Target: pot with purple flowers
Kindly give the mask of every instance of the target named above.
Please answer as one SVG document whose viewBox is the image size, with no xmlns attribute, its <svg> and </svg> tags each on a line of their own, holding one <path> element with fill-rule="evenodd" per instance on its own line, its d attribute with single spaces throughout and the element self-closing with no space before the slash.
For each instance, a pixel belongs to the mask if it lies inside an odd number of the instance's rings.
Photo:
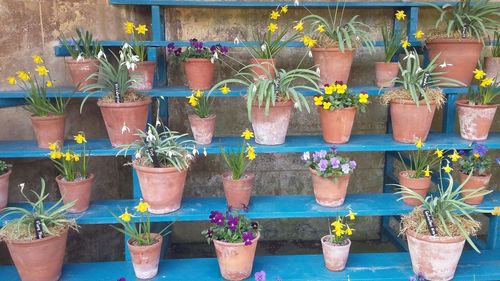
<svg viewBox="0 0 500 281">
<path fill-rule="evenodd" d="M 476 205 L 481 204 L 484 198 L 484 195 L 477 195 L 477 193 L 488 188 L 491 177 L 491 172 L 492 160 L 486 154 L 488 150 L 486 146 L 475 142 L 472 145 L 472 150 L 466 151 L 460 151 L 461 156 L 458 162 L 459 168 L 459 176 L 460 182 L 463 186 L 461 190 L 461 195 L 466 203 Z"/>
<path fill-rule="evenodd" d="M 321 241 L 325 265 L 329 271 L 343 271 L 347 262 L 351 244 L 349 237 L 353 234 L 354 229 L 352 227 L 356 214 L 349 208 L 349 213 L 344 216 L 337 216 L 336 220 L 331 223 L 330 234 L 322 237 Z M 350 221 L 352 225 L 348 225 Z"/>
<path fill-rule="evenodd" d="M 236 211 L 229 210 L 224 213 L 216 211 L 212 211 L 209 217 L 211 225 L 201 233 L 207 238 L 208 243 L 214 242 L 215 248 L 221 274 L 224 279 L 229 280 L 242 280 L 247 278 L 251 275 L 255 253 L 260 234 L 260 228 L 258 222 L 252 222 L 243 215 L 239 215 Z"/>
</svg>

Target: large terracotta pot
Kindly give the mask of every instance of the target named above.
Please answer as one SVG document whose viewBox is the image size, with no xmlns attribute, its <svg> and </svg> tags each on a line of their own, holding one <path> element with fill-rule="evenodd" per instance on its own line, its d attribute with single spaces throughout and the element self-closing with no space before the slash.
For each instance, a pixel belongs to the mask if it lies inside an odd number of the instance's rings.
<svg viewBox="0 0 500 281">
<path fill-rule="evenodd" d="M 190 58 L 183 62 L 186 77 L 188 85 L 191 90 L 205 90 L 210 88 L 214 77 L 215 65 L 209 59 L 199 58 Z"/>
<path fill-rule="evenodd" d="M 111 144 L 115 147 L 117 146 L 130 144 L 140 138 L 136 135 L 139 130 L 145 130 L 149 106 L 153 100 L 147 95 L 143 101 L 120 103 L 110 103 L 99 100 L 97 103 L 100 108 L 106 127 Z"/>
<path fill-rule="evenodd" d="M 0 176 L 0 211 L 7 206 L 8 202 L 8 195 L 9 179 L 12 172 L 13 171 L 9 170 L 7 172 L 1 175 Z"/>
<path fill-rule="evenodd" d="M 326 235 L 321 238 L 322 248 L 325 265 L 329 271 L 340 271 L 344 270 L 347 262 L 351 244 L 351 240 L 347 239 L 347 244 L 343 245 L 337 245 L 330 243 L 332 235 Z"/>
<path fill-rule="evenodd" d="M 99 61 L 96 59 L 86 59 L 81 61 L 77 61 L 72 59 L 66 61 L 73 83 L 77 90 L 81 90 L 85 85 L 93 84 L 97 82 L 97 78 L 87 79 L 90 75 L 99 72 Z"/>
<path fill-rule="evenodd" d="M 422 196 L 424 199 L 427 195 L 427 193 L 430 188 L 431 184 L 431 177 L 413 178 L 409 176 L 416 174 L 415 171 L 408 170 L 406 171 L 401 171 L 398 176 L 399 184 L 408 188 Z M 422 204 L 422 202 L 416 199 L 408 198 L 404 198 L 403 202 L 409 205 L 418 206 Z M 403 193 L 403 197 L 409 195 L 408 193 Z"/>
<path fill-rule="evenodd" d="M 139 181 L 141 191 L 144 201 L 148 202 L 150 206 L 149 211 L 154 214 L 163 214 L 173 212 L 180 208 L 186 178 L 187 174 L 187 170 L 178 171 L 175 167 L 159 168 L 141 166 L 134 162 L 133 166 L 136 170 Z"/>
<path fill-rule="evenodd" d="M 268 145 L 279 145 L 284 143 L 285 141 L 291 115 L 292 101 L 288 101 L 286 102 L 276 102 L 274 106 L 269 107 L 268 115 L 265 114 L 265 106 L 264 104 L 260 107 L 254 104 L 252 107 L 252 115 L 251 113 L 252 125 L 255 136 L 255 142 L 259 144 Z"/>
<path fill-rule="evenodd" d="M 70 182 L 63 179 L 61 175 L 57 176 L 56 179 L 64 204 L 70 203 L 74 201 L 75 203 L 72 207 L 67 210 L 70 213 L 78 213 L 86 211 L 89 207 L 91 193 L 91 189 L 93 182 L 94 178 L 94 174 L 88 174 L 87 178 L 83 180 L 76 181 Z"/>
<path fill-rule="evenodd" d="M 136 277 L 140 279 L 151 279 L 157 275 L 160 257 L 163 238 L 161 235 L 155 233 L 151 233 L 151 237 L 157 241 L 155 244 L 150 245 L 146 246 L 142 246 L 134 245 L 134 241 L 133 238 L 130 238 L 127 243 Z"/>
<path fill-rule="evenodd" d="M 355 49 L 345 49 L 343 53 L 337 48 L 312 48 L 312 51 L 314 64 L 318 66 L 320 70 L 320 83 L 324 85 L 325 84 L 330 84 L 334 82 L 340 81 L 347 84 L 354 56 Z"/>
<path fill-rule="evenodd" d="M 486 56 L 484 66 L 485 64 L 485 73 L 486 71 L 488 77 L 497 77 L 497 79 L 500 79 L 500 57 L 487 57 Z"/>
<path fill-rule="evenodd" d="M 222 179 L 224 190 L 225 196 L 227 201 L 227 205 L 234 209 L 246 209 L 249 205 L 250 199 L 255 177 L 254 173 L 245 173 L 241 179 L 235 180 L 232 179 L 232 172 L 226 172 L 222 174 Z"/>
<path fill-rule="evenodd" d="M 55 281 L 60 279 L 67 240 L 68 230 L 67 228 L 58 236 L 51 236 L 36 240 L 20 241 L 13 241 L 7 240 L 6 243 L 13 261 L 22 281 Z"/>
<path fill-rule="evenodd" d="M 475 69 L 483 47 L 483 42 L 473 39 L 434 39 L 426 41 L 426 45 L 430 61 L 439 55 L 439 57 L 436 62 L 438 66 L 435 70 L 437 72 L 447 72 L 440 77 L 452 78 L 463 83 L 467 86 L 471 84 L 474 69 Z M 446 61 L 447 66 L 445 68 L 439 67 Z"/>
<path fill-rule="evenodd" d="M 62 146 L 64 141 L 65 121 L 65 115 L 52 115 L 48 116 L 31 116 L 32 125 L 39 148 L 49 148 L 50 143 L 54 143 L 58 142 Z"/>
<path fill-rule="evenodd" d="M 379 87 L 390 87 L 388 88 L 394 87 L 395 83 L 393 79 L 397 77 L 399 70 L 398 63 L 396 62 L 375 62 L 376 85 Z"/>
<path fill-rule="evenodd" d="M 427 138 L 429 132 L 436 107 L 435 101 L 430 101 L 430 109 L 426 106 L 425 101 L 420 101 L 418 106 L 412 101 L 396 99 L 390 102 L 390 110 L 393 135 L 393 140 L 404 143 L 415 143 L 418 139 L 425 141 Z"/>
<path fill-rule="evenodd" d="M 497 104 L 487 105 L 473 105 L 469 104 L 467 100 L 459 100 L 456 102 L 460 129 L 460 133 L 462 138 L 475 141 L 486 140 L 488 137 L 489 131 L 493 122 L 498 105 Z"/>
<path fill-rule="evenodd" d="M 415 274 L 422 274 L 426 280 L 451 280 L 453 277 L 463 249 L 465 241 L 464 237 L 460 236 L 452 237 L 442 237 L 418 234 L 411 230 L 407 230 L 406 233 L 408 241 L 408 246 L 412 263 L 413 270 Z"/>
<path fill-rule="evenodd" d="M 268 74 L 262 69 L 258 67 L 252 67 L 251 70 L 253 74 L 257 77 L 267 78 L 271 78 L 270 79 L 275 77 L 275 68 L 272 66 L 275 66 L 276 60 L 274 59 L 250 58 L 250 64 L 260 64 L 264 69 L 268 71 L 271 76 L 272 77 L 268 77 Z"/>
<path fill-rule="evenodd" d="M 313 169 L 309 168 L 312 176 L 312 184 L 316 202 L 321 205 L 327 207 L 335 207 L 339 206 L 343 204 L 346 196 L 348 183 L 349 183 L 350 175 L 346 175 L 335 178 L 326 178 L 318 176 Z"/>
<path fill-rule="evenodd" d="M 357 109 L 354 107 L 348 107 L 350 108 L 335 109 L 332 111 L 321 108 L 318 108 L 320 115 L 320 123 L 322 130 L 323 137 L 324 141 L 328 143 L 339 144 L 347 143 L 349 141 Z"/>
<path fill-rule="evenodd" d="M 136 67 L 134 70 L 130 69 L 129 72 L 133 80 L 137 80 L 133 84 L 133 88 L 140 91 L 149 90 L 153 88 L 154 75 L 155 71 L 155 67 L 156 61 L 144 61 L 136 63 Z"/>
<path fill-rule="evenodd" d="M 212 114 L 203 119 L 198 116 L 193 114 L 192 115 L 188 115 L 188 117 L 193 134 L 195 140 L 197 144 L 204 145 L 211 144 L 215 128 L 216 119 L 216 115 Z"/>
<path fill-rule="evenodd" d="M 483 176 L 475 176 L 471 175 L 468 181 L 466 181 L 469 175 L 463 173 L 459 173 L 460 182 L 465 183 L 462 188 L 461 193 L 462 197 L 465 197 L 474 191 L 487 189 L 491 178 L 491 174 Z M 480 195 L 482 196 L 478 196 L 464 200 L 466 203 L 476 205 L 481 204 L 485 196 Z"/>
<path fill-rule="evenodd" d="M 255 255 L 257 244 L 261 234 L 259 232 L 256 237 L 252 240 L 252 244 L 247 246 L 243 243 L 229 243 L 216 240 L 213 241 L 215 248 L 221 274 L 224 279 L 233 281 L 245 279 L 249 277 L 252 271 L 253 263 Z"/>
</svg>

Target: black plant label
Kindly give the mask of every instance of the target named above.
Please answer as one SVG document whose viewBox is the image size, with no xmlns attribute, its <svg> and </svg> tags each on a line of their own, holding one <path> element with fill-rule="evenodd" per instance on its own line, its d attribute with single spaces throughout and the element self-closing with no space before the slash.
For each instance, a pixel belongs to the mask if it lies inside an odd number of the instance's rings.
<svg viewBox="0 0 500 281">
<path fill-rule="evenodd" d="M 425 74 L 424 72 L 423 78 L 421 83 L 421 87 L 425 88 L 425 86 L 426 88 L 429 82 L 430 74 L 431 73 L 426 72 Z"/>
<path fill-rule="evenodd" d="M 433 217 L 429 210 L 423 210 L 424 215 L 429 231 L 432 236 L 437 236 L 437 231 L 434 224 Z"/>
<path fill-rule="evenodd" d="M 158 157 L 154 148 L 150 145 L 148 145 L 147 152 L 150 157 L 153 161 L 153 164 L 155 168 L 159 168 L 160 167 L 160 163 Z"/>
<path fill-rule="evenodd" d="M 40 218 L 35 218 L 34 221 L 35 235 L 36 239 L 42 239 L 44 236 L 42 227 L 42 223 Z"/>
<path fill-rule="evenodd" d="M 461 28 L 461 36 L 462 38 L 466 38 L 467 37 L 468 29 L 468 25 L 463 25 Z"/>
<path fill-rule="evenodd" d="M 114 83 L 114 95 L 115 103 L 122 103 L 123 101 L 122 97 L 120 93 L 119 83 L 118 85 L 118 83 Z"/>
</svg>

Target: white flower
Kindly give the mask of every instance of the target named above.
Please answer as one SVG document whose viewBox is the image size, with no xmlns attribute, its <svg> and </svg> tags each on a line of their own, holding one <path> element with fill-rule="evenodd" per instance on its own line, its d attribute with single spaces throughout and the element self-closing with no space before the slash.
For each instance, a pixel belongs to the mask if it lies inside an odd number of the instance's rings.
<svg viewBox="0 0 500 281">
<path fill-rule="evenodd" d="M 360 41 L 360 37 L 358 36 L 355 37 L 356 41 Z"/>
<path fill-rule="evenodd" d="M 310 152 L 304 152 L 302 156 L 302 160 L 306 161 L 310 160 Z"/>
<path fill-rule="evenodd" d="M 299 6 L 299 0 L 294 0 L 294 6 Z"/>
<path fill-rule="evenodd" d="M 100 49 L 99 54 L 98 52 L 97 58 L 100 59 L 103 57 L 106 59 L 108 58 L 106 56 L 102 49 Z"/>
<path fill-rule="evenodd" d="M 123 52 L 121 51 L 119 52 L 120 56 L 120 61 L 124 61 L 125 60 L 125 56 Z"/>
<path fill-rule="evenodd" d="M 308 56 L 311 57 L 313 57 L 311 50 L 308 51 Z"/>
<path fill-rule="evenodd" d="M 211 60 L 210 60 L 213 65 L 215 61 L 215 60 L 219 59 L 218 54 L 218 52 L 214 52 L 214 53 L 211 58 Z"/>
<path fill-rule="evenodd" d="M 190 160 L 194 158 L 194 156 L 190 154 L 188 154 L 185 156 L 187 157 L 185 158 Z"/>
<path fill-rule="evenodd" d="M 192 153 L 193 156 L 197 156 L 195 155 L 199 154 L 199 151 L 197 150 L 195 146 L 193 146 Z"/>
<path fill-rule="evenodd" d="M 152 133 L 151 128 L 148 128 L 147 137 L 146 135 L 146 140 L 147 142 L 151 142 L 156 140 L 155 136 Z"/>
<path fill-rule="evenodd" d="M 203 153 L 206 158 L 207 155 L 207 151 L 205 146 L 203 149 Z"/>
<path fill-rule="evenodd" d="M 239 37 L 235 37 L 234 42 L 235 45 L 238 45 L 240 42 L 241 41 L 237 38 Z"/>
<path fill-rule="evenodd" d="M 128 61 L 125 62 L 125 63 L 128 70 L 135 70 L 136 66 L 136 64 L 132 62 Z"/>
<path fill-rule="evenodd" d="M 139 151 L 137 153 L 136 151 L 135 158 L 136 159 L 140 159 L 141 157 L 141 155 Z"/>
<path fill-rule="evenodd" d="M 408 55 L 403 58 L 403 60 L 411 59 L 415 59 L 416 57 L 414 53 L 415 52 L 410 52 Z"/>
<path fill-rule="evenodd" d="M 254 83 L 253 86 L 252 91 L 255 93 L 257 89 L 256 85 Z"/>
<path fill-rule="evenodd" d="M 439 65 L 439 67 L 444 69 L 445 68 L 448 66 L 453 66 L 453 64 L 449 64 L 445 62 L 447 61 L 443 61 L 443 63 Z"/>
<path fill-rule="evenodd" d="M 123 50 L 131 48 L 131 47 L 126 41 L 122 47 L 122 51 Z"/>
<path fill-rule="evenodd" d="M 264 51 L 266 50 L 266 44 L 265 43 L 261 45 L 261 50 Z"/>
<path fill-rule="evenodd" d="M 21 183 L 20 182 L 19 187 L 21 191 L 22 193 L 25 186 L 25 183 Z"/>
<path fill-rule="evenodd" d="M 295 102 L 294 104 L 294 108 L 299 108 L 300 105 L 299 102 Z"/>
<path fill-rule="evenodd" d="M 159 117 L 157 117 L 156 120 L 155 126 L 157 127 L 161 126 L 161 123 Z"/>
<path fill-rule="evenodd" d="M 84 56 L 83 58 L 82 53 L 80 53 L 77 58 L 76 61 L 79 62 L 84 60 Z"/>
<path fill-rule="evenodd" d="M 418 67 L 418 69 L 416 71 L 417 74 L 423 71 L 424 70 L 420 67 Z"/>
<path fill-rule="evenodd" d="M 123 134 L 128 131 L 129 133 L 130 131 L 130 130 L 127 126 L 125 122 L 124 121 L 121 131 L 122 135 Z"/>
<path fill-rule="evenodd" d="M 321 68 L 317 67 L 316 72 L 319 76 L 320 74 L 320 69 Z"/>
</svg>

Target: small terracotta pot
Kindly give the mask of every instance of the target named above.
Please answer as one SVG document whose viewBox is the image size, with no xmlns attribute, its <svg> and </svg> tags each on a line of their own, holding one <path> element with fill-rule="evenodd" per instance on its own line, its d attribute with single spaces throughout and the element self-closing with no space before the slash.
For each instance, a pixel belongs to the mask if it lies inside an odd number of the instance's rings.
<svg viewBox="0 0 500 281">
<path fill-rule="evenodd" d="M 161 251 L 161 247 L 163 239 L 161 235 L 154 233 L 150 233 L 151 237 L 157 241 L 156 243 L 151 245 L 145 246 L 141 246 L 133 245 L 134 240 L 130 238 L 127 243 L 130 253 L 135 274 L 137 278 L 142 279 L 151 279 L 157 275 Z"/>
<path fill-rule="evenodd" d="M 12 170 L 9 170 L 5 173 L 0 175 L 0 211 L 7 206 L 8 202 L 8 197 L 9 191 L 8 193 L 9 183 L 9 179 L 12 172 Z"/>
<path fill-rule="evenodd" d="M 129 144 L 139 139 L 136 131 L 145 129 L 149 107 L 152 101 L 151 97 L 146 96 L 144 101 L 121 103 L 110 103 L 99 100 L 97 103 L 100 108 L 106 127 L 111 144 L 115 147 L 117 146 Z"/>
<path fill-rule="evenodd" d="M 487 57 L 486 56 L 484 66 L 485 64 L 485 71 L 488 77 L 500 77 L 500 57 Z"/>
<path fill-rule="evenodd" d="M 340 271 L 344 270 L 348 259 L 351 243 L 350 239 L 347 239 L 348 244 L 339 246 L 331 243 L 331 239 L 332 235 L 326 235 L 321 238 L 322 249 L 325 265 L 329 271 Z"/>
<path fill-rule="evenodd" d="M 498 105 L 497 104 L 487 105 L 475 105 L 469 104 L 467 100 L 459 100 L 456 102 L 460 129 L 460 133 L 462 138 L 475 141 L 486 140 L 488 137 L 489 131 L 493 122 Z"/>
<path fill-rule="evenodd" d="M 245 279 L 249 277 L 252 271 L 253 263 L 255 255 L 257 244 L 261 234 L 259 232 L 256 237 L 252 240 L 252 244 L 247 246 L 243 243 L 229 243 L 216 240 L 213 240 L 220 269 L 221 274 L 224 279 L 233 281 Z"/>
<path fill-rule="evenodd" d="M 54 143 L 59 142 L 62 147 L 64 142 L 65 120 L 66 115 L 51 115 L 49 116 L 31 116 L 32 125 L 37 141 L 39 148 L 49 148 L 50 143 Z"/>
<path fill-rule="evenodd" d="M 408 241 L 408 246 L 412 263 L 413 270 L 415 274 L 423 274 L 423 277 L 427 280 L 451 280 L 454 276 L 455 271 L 461 255 L 465 242 L 465 238 L 461 236 L 451 237 L 442 237 L 418 234 L 411 230 L 407 230 L 406 234 Z"/>
<path fill-rule="evenodd" d="M 191 90 L 205 90 L 210 88 L 214 77 L 215 65 L 209 59 L 199 58 L 190 58 L 183 62 L 185 72 L 188 85 Z"/>
<path fill-rule="evenodd" d="M 406 171 L 401 171 L 398 176 L 399 184 L 408 188 L 421 195 L 424 199 L 427 195 L 427 193 L 430 188 L 431 184 L 431 177 L 413 178 L 410 176 L 415 174 L 416 171 L 408 170 Z M 416 199 L 404 198 L 403 202 L 409 205 L 418 206 L 422 204 L 422 202 Z M 407 193 L 403 193 L 403 196 L 410 195 Z"/>
<path fill-rule="evenodd" d="M 429 132 L 436 107 L 435 101 L 430 101 L 430 111 L 425 102 L 421 100 L 418 107 L 413 101 L 401 100 L 397 99 L 390 102 L 390 110 L 393 133 L 393 140 L 404 143 L 415 143 L 415 141 L 419 139 L 425 141 L 427 138 Z"/>
<path fill-rule="evenodd" d="M 483 47 L 483 43 L 475 39 L 433 39 L 426 42 L 426 47 L 428 51 L 429 59 L 431 62 L 436 56 L 440 55 L 436 62 L 437 67 L 434 72 L 446 72 L 440 76 L 442 77 L 451 78 L 459 81 L 463 83 L 468 87 L 471 83 L 473 75 L 473 71 L 476 67 L 478 61 Z M 439 67 L 439 66 L 446 62 L 447 66 L 445 68 Z"/>
<path fill-rule="evenodd" d="M 341 81 L 346 84 L 347 84 L 354 56 L 355 49 L 345 49 L 343 53 L 337 48 L 312 48 L 311 51 L 312 51 L 314 64 L 318 66 L 320 70 L 320 82 L 322 85 L 326 84 L 330 84 L 334 82 Z"/>
<path fill-rule="evenodd" d="M 97 78 L 87 79 L 90 75 L 99 72 L 99 61 L 96 59 L 86 59 L 81 61 L 77 61 L 72 59 L 66 61 L 73 83 L 77 90 L 81 90 L 85 85 L 93 84 L 97 82 Z"/>
<path fill-rule="evenodd" d="M 192 114 L 188 116 L 189 122 L 193 133 L 194 139 L 197 144 L 203 145 L 207 145 L 211 143 L 215 129 L 216 117 L 215 113 L 210 115 L 205 118 L 201 118 L 196 115 Z"/>
<path fill-rule="evenodd" d="M 320 115 L 320 123 L 322 130 L 323 137 L 324 141 L 328 143 L 339 144 L 347 143 L 349 141 L 351 134 L 357 109 L 354 107 L 348 107 L 350 108 L 334 109 L 333 111 L 322 109 L 324 108 L 318 108 Z"/>
<path fill-rule="evenodd" d="M 156 61 L 143 61 L 136 63 L 136 67 L 134 70 L 130 69 L 129 72 L 132 78 L 136 80 L 133 84 L 133 88 L 140 91 L 149 90 L 153 88 L 154 75 L 155 71 L 155 67 Z"/>
<path fill-rule="evenodd" d="M 75 201 L 75 205 L 67 210 L 70 213 L 78 213 L 86 211 L 89 207 L 91 193 L 91 189 L 94 179 L 94 175 L 90 173 L 86 179 L 77 181 L 70 182 L 63 179 L 61 175 L 57 176 L 56 179 L 64 204 L 67 204 Z"/>
<path fill-rule="evenodd" d="M 462 188 L 461 193 L 462 197 L 466 197 L 468 195 L 472 192 L 478 190 L 483 190 L 487 189 L 491 178 L 491 174 L 483 176 L 470 176 L 469 181 L 465 182 L 469 175 L 459 172 L 460 183 L 465 183 Z M 484 196 L 477 196 L 472 198 L 466 199 L 464 201 L 469 204 L 477 205 L 482 203 Z"/>
<path fill-rule="evenodd" d="M 22 281 L 54 281 L 60 279 L 67 240 L 68 230 L 67 228 L 58 236 L 51 236 L 36 240 L 11 241 L 7 239 L 6 243 L 13 261 Z"/>
<path fill-rule="evenodd" d="M 267 78 L 271 79 L 275 77 L 275 68 L 272 66 L 275 66 L 277 60 L 273 59 L 252 58 L 250 60 L 250 64 L 260 64 L 264 69 L 268 71 L 271 76 L 272 77 L 268 77 L 268 74 L 262 69 L 258 67 L 252 67 L 251 70 L 253 74 L 257 77 Z"/>
<path fill-rule="evenodd" d="M 162 214 L 174 212 L 180 208 L 186 178 L 187 174 L 187 170 L 178 171 L 175 167 L 159 168 L 139 166 L 134 161 L 133 166 L 136 170 L 139 181 L 141 191 L 144 201 L 148 202 L 150 206 L 149 211 L 154 214 Z"/>
<path fill-rule="evenodd" d="M 252 115 L 251 113 L 252 125 L 255 136 L 255 142 L 259 144 L 268 145 L 279 145 L 284 143 L 285 141 L 291 115 L 291 110 L 293 103 L 291 100 L 286 102 L 276 102 L 274 106 L 269 107 L 268 115 L 265 114 L 265 106 L 264 104 L 260 107 L 254 104 L 252 107 Z"/>
<path fill-rule="evenodd" d="M 339 176 L 338 178 L 326 178 L 318 176 L 313 169 L 309 168 L 312 176 L 312 184 L 316 202 L 320 205 L 327 207 L 336 207 L 341 206 L 344 202 L 346 196 L 348 183 L 349 183 L 350 175 Z"/>
<path fill-rule="evenodd" d="M 397 77 L 399 70 L 398 63 L 396 62 L 375 62 L 376 83 L 378 87 L 387 87 L 391 88 L 395 86 L 395 82 L 392 80 Z"/>
<path fill-rule="evenodd" d="M 254 173 L 245 173 L 241 179 L 235 180 L 232 179 L 232 172 L 226 172 L 222 174 L 222 179 L 224 190 L 225 196 L 227 201 L 227 205 L 234 209 L 246 209 L 249 205 L 250 199 L 255 177 Z"/>
</svg>

